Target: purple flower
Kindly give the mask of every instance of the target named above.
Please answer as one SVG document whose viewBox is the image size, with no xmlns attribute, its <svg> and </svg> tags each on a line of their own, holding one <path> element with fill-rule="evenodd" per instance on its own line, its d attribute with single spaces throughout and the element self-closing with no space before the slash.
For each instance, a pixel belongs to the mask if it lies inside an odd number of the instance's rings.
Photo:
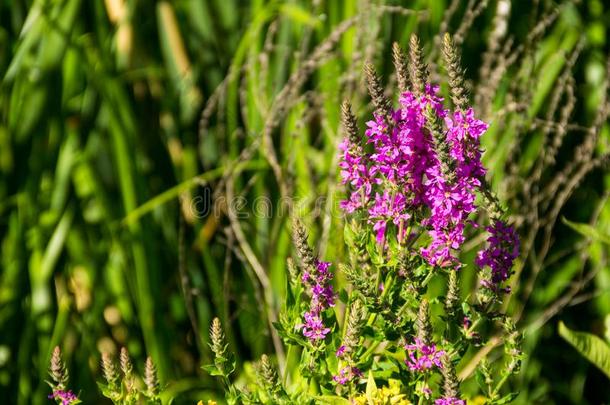
<svg viewBox="0 0 610 405">
<path fill-rule="evenodd" d="M 311 341 L 324 340 L 326 336 L 330 331 L 330 328 L 326 328 L 318 312 L 313 311 L 305 312 L 304 317 L 305 323 L 299 326 L 303 328 L 303 335 L 311 340 Z"/>
<path fill-rule="evenodd" d="M 404 346 L 408 354 L 408 359 L 405 359 L 405 363 L 411 371 L 424 371 L 435 367 L 442 368 L 441 359 L 445 352 L 445 351 L 437 349 L 435 344 L 424 344 L 419 338 L 414 338 L 415 343 Z"/>
<path fill-rule="evenodd" d="M 346 351 L 346 347 L 345 345 L 341 345 L 337 350 L 335 354 L 337 358 L 338 357 L 342 357 L 345 353 Z"/>
<path fill-rule="evenodd" d="M 448 397 L 446 398 L 440 398 L 436 400 L 435 401 L 435 405 L 466 405 L 466 401 L 458 398 L 452 397 Z"/>
<path fill-rule="evenodd" d="M 70 390 L 63 390 L 55 389 L 57 390 L 53 390 L 52 394 L 48 395 L 48 398 L 51 399 L 60 400 L 62 405 L 69 405 L 78 400 L 78 397 Z"/>
<path fill-rule="evenodd" d="M 297 328 L 302 330 L 303 335 L 308 338 L 313 342 L 324 340 L 330 329 L 324 325 L 321 314 L 326 309 L 334 306 L 335 296 L 331 282 L 333 277 L 330 267 L 331 263 L 317 260 L 313 271 L 305 272 L 302 277 L 302 282 L 306 287 L 311 299 L 310 302 L 310 309 L 303 314 L 304 320 L 303 324 L 297 326 Z"/>
<path fill-rule="evenodd" d="M 344 385 L 351 380 L 356 377 L 362 377 L 362 373 L 357 367 L 347 366 L 340 369 L 337 375 L 333 376 L 333 380 L 340 385 Z"/>
<path fill-rule="evenodd" d="M 355 146 L 350 145 L 348 139 L 346 139 L 339 145 L 342 152 L 342 159 L 339 165 L 341 170 L 340 173 L 343 184 L 347 184 L 348 183 L 356 188 L 358 188 L 364 184 L 367 172 L 364 160 L 360 153 L 356 154 L 352 152 L 355 149 L 360 150 L 360 148 Z"/>
<path fill-rule="evenodd" d="M 453 252 L 458 250 L 465 240 L 464 233 L 466 223 L 470 214 L 476 211 L 475 199 L 477 189 L 481 186 L 480 177 L 484 176 L 485 172 L 480 160 L 481 156 L 478 139 L 487 128 L 487 124 L 474 118 L 474 112 L 470 109 L 464 114 L 458 111 L 453 114 L 453 119 L 446 115 L 445 119 L 448 128 L 447 137 L 450 147 L 450 154 L 455 164 L 455 170 L 456 178 L 453 184 L 448 183 L 441 172 L 440 162 L 435 159 L 435 164 L 426 171 L 427 180 L 425 184 L 425 200 L 430 209 L 430 217 L 426 219 L 426 223 L 432 228 L 429 232 L 432 240 L 430 245 L 422 249 L 422 255 L 431 265 L 444 267 L 449 265 L 459 268 L 459 262 Z"/>
<path fill-rule="evenodd" d="M 374 223 L 373 229 L 376 231 L 376 238 L 379 243 L 382 243 L 385 235 L 386 226 L 388 221 L 392 221 L 396 226 L 402 221 L 409 220 L 410 216 L 406 211 L 406 197 L 400 193 L 395 193 L 392 197 L 386 189 L 383 195 L 377 194 L 376 193 L 374 205 L 368 211 L 370 216 L 369 222 Z"/>
<path fill-rule="evenodd" d="M 487 240 L 489 246 L 479 251 L 475 260 L 476 265 L 480 267 L 490 266 L 491 272 L 491 284 L 489 280 L 484 281 L 485 286 L 492 289 L 497 289 L 499 284 L 505 281 L 509 278 L 514 260 L 518 257 L 519 253 L 520 244 L 518 236 L 514 228 L 499 220 L 497 220 L 490 226 L 486 228 L 490 235 Z"/>
<path fill-rule="evenodd" d="M 340 165 L 343 182 L 351 187 L 348 199 L 340 203 L 341 208 L 348 214 L 363 208 L 368 215 L 368 222 L 372 225 L 379 243 L 383 243 L 385 232 L 390 221 L 398 227 L 411 217 L 410 210 L 423 202 L 423 186 L 425 171 L 432 161 L 433 152 L 426 131 L 423 110 L 430 97 L 418 99 L 410 93 L 405 93 L 401 99 L 402 107 L 392 112 L 390 126 L 384 117 L 375 114 L 374 120 L 368 122 L 366 132 L 367 142 L 372 145 L 372 152 L 365 155 L 360 147 L 356 156 L 351 153 L 354 149 L 347 139 L 341 144 L 342 153 Z M 400 240 L 405 235 L 398 234 Z M 429 89 L 430 95 L 434 91 Z"/>
<path fill-rule="evenodd" d="M 390 112 L 389 118 L 375 114 L 372 120 L 368 122 L 365 134 L 369 146 L 366 151 L 359 145 L 351 145 L 348 138 L 339 146 L 342 152 L 340 164 L 342 181 L 348 186 L 348 198 L 339 204 L 348 215 L 357 212 L 363 214 L 375 235 L 377 242 L 385 248 L 388 227 L 395 226 L 399 243 L 407 239 L 406 233 L 415 214 L 424 231 L 428 232 L 431 242 L 420 249 L 421 256 L 432 266 L 460 268 L 458 253 L 465 240 L 465 227 L 472 222 L 469 217 L 477 211 L 476 196 L 486 172 L 481 162 L 480 138 L 488 127 L 486 123 L 476 118 L 473 109 L 452 112 L 443 107 L 443 99 L 438 94 L 438 86 L 427 85 L 424 94 L 419 96 L 407 91 L 401 95 L 399 108 Z M 445 166 L 449 162 L 440 162 L 427 123 L 430 109 L 445 126 L 446 141 L 449 147 L 451 179 L 447 179 Z"/>
</svg>

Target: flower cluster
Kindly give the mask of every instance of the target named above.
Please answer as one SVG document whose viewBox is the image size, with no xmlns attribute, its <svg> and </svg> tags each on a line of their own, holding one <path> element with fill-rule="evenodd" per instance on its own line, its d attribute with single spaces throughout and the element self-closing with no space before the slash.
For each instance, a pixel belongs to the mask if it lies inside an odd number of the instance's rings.
<svg viewBox="0 0 610 405">
<path fill-rule="evenodd" d="M 408 405 L 412 405 L 411 401 L 407 399 L 405 394 L 401 392 L 401 383 L 397 380 L 393 379 L 389 379 L 388 386 L 385 386 L 378 388 L 367 394 L 363 394 L 354 398 L 353 403 L 358 405 L 379 404 Z"/>
<path fill-rule="evenodd" d="M 426 344 L 416 337 L 414 340 L 414 344 L 405 345 L 405 349 L 408 353 L 408 358 L 404 361 L 411 371 L 424 371 L 435 367 L 442 368 L 441 358 L 446 353 L 442 350 L 438 350 L 435 344 Z"/>
<path fill-rule="evenodd" d="M 275 324 L 279 337 L 292 347 L 301 346 L 299 373 L 285 368 L 283 382 L 272 372 L 262 372 L 254 392 L 240 388 L 229 380 L 229 373 L 219 374 L 228 386 L 227 402 L 301 403 L 317 401 L 386 404 L 434 403 L 438 405 L 464 405 L 471 394 L 462 395 L 456 368 L 470 349 L 488 344 L 486 332 L 495 331 L 499 320 L 503 318 L 498 286 L 508 278 L 519 249 L 516 232 L 502 221 L 504 211 L 485 180 L 486 171 L 481 162 L 480 139 L 488 127 L 469 106 L 458 54 L 448 36 L 444 37 L 443 54 L 453 108 L 447 108 L 437 86 L 427 84 L 429 75 L 417 37 L 411 36 L 408 64 L 398 45 L 394 46 L 394 57 L 400 93 L 395 109 L 371 63 L 366 63 L 364 69 L 374 112 L 364 131 L 360 131 L 349 101 L 342 102 L 341 116 L 346 136 L 340 146 L 340 177 L 349 194 L 339 205 L 350 217 L 345 227 L 346 261 L 336 263 L 349 285 L 334 295 L 330 263 L 320 261 L 308 243 L 308 230 L 297 216 L 292 222 L 292 239 L 297 261 L 288 260 L 288 299 Z M 488 403 L 506 403 L 499 389 L 520 367 L 521 354 L 519 337 L 514 326 L 506 323 L 504 352 L 509 361 L 496 382 L 484 358 L 478 363 L 476 373 L 484 377 Z M 460 255 L 468 235 L 482 233 L 491 222 L 488 240 L 476 261 L 480 278 L 488 288 L 477 288 L 475 294 L 459 290 L 463 285 Z M 287 368 L 296 364 L 290 350 L 283 364 L 278 350 L 278 364 Z M 389 377 L 397 375 L 396 360 L 402 353 L 404 365 L 397 381 Z M 484 210 L 491 220 L 479 228 Z M 335 315 L 332 309 L 338 296 L 342 304 Z M 444 293 L 436 287 L 445 284 Z"/>
<path fill-rule="evenodd" d="M 340 369 L 337 375 L 333 376 L 333 380 L 337 383 L 341 385 L 345 385 L 346 383 L 350 381 L 354 378 L 362 377 L 363 375 L 361 371 L 357 368 L 352 366 L 347 366 Z"/>
<path fill-rule="evenodd" d="M 452 397 L 448 397 L 446 398 L 440 398 L 436 400 L 435 401 L 435 405 L 466 405 L 466 401 L 458 398 Z"/>
<path fill-rule="evenodd" d="M 311 296 L 310 309 L 304 315 L 304 323 L 300 325 L 304 336 L 308 338 L 313 342 L 324 339 L 331 329 L 325 326 L 322 319 L 322 311 L 330 307 L 334 307 L 334 294 L 331 282 L 333 277 L 333 273 L 329 270 L 331 263 L 320 261 L 316 261 L 314 271 L 305 271 L 302 276 L 302 282 L 306 287 Z"/>
<path fill-rule="evenodd" d="M 362 145 L 354 144 L 353 139 L 347 137 L 341 145 L 341 160 L 340 165 L 342 182 L 351 186 L 349 198 L 340 204 L 346 213 L 362 212 L 373 227 L 379 244 L 384 244 L 388 223 L 394 223 L 399 242 L 404 241 L 410 221 L 416 213 L 420 213 L 419 223 L 425 227 L 431 237 L 430 245 L 421 248 L 422 255 L 430 265 L 459 267 L 459 263 L 453 252 L 461 247 L 465 239 L 464 233 L 469 215 L 475 211 L 475 192 L 481 185 L 480 178 L 486 174 L 480 159 L 479 138 L 487 128 L 487 124 L 475 118 L 473 110 L 451 112 L 443 107 L 443 100 L 438 94 L 438 86 L 427 85 L 424 95 L 418 96 L 408 91 L 402 94 L 399 107 L 387 117 L 375 113 L 374 120 L 367 122 L 366 142 L 372 145 L 372 153 L 364 153 Z M 446 136 L 451 160 L 451 176 L 447 176 L 447 162 L 443 162 L 435 148 L 434 140 L 430 130 L 431 120 L 444 121 L 447 128 Z"/>
<path fill-rule="evenodd" d="M 490 226 L 486 228 L 489 233 L 487 241 L 489 245 L 488 247 L 479 251 L 475 263 L 482 268 L 488 265 L 491 270 L 491 280 L 482 280 L 483 285 L 494 290 L 501 283 L 505 281 L 509 278 L 514 260 L 518 257 L 520 244 L 518 236 L 514 228 L 508 225 L 501 220 L 497 220 Z"/>
<path fill-rule="evenodd" d="M 427 179 L 425 192 L 426 202 L 430 210 L 430 216 L 423 221 L 431 227 L 429 233 L 432 238 L 430 245 L 422 250 L 422 254 L 430 264 L 442 267 L 452 265 L 457 269 L 460 263 L 452 252 L 461 247 L 465 240 L 464 230 L 470 214 L 476 211 L 475 201 L 476 191 L 481 185 L 480 178 L 486 173 L 481 163 L 481 153 L 479 149 L 479 138 L 487 128 L 487 124 L 474 118 L 473 110 L 469 109 L 465 114 L 458 110 L 452 114 L 446 110 L 444 114 L 445 122 L 448 129 L 447 133 L 450 155 L 455 166 L 452 172 L 455 178 L 452 183 L 442 171 L 442 162 L 437 158 L 432 166 L 427 169 L 426 174 Z"/>
<path fill-rule="evenodd" d="M 57 389 L 47 396 L 49 399 L 53 399 L 57 401 L 61 401 L 61 405 L 70 405 L 78 401 L 78 397 L 70 390 L 65 390 Z"/>
</svg>

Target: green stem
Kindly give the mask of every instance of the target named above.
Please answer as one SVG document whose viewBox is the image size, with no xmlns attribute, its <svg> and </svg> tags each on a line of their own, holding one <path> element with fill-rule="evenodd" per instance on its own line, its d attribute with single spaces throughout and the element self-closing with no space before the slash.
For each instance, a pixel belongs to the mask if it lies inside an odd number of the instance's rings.
<svg viewBox="0 0 610 405">
<path fill-rule="evenodd" d="M 422 288 L 427 286 L 427 285 L 435 274 L 433 268 L 430 269 L 430 270 L 423 281 L 422 280 L 421 286 Z"/>
<path fill-rule="evenodd" d="M 501 388 L 505 383 L 510 375 L 510 373 L 505 373 L 502 378 L 498 383 L 494 389 L 490 396 L 490 399 L 496 399 L 494 398 L 498 395 L 499 391 Z"/>
<path fill-rule="evenodd" d="M 467 329 L 466 334 L 469 335 L 473 332 L 480 322 L 482 318 L 479 318 L 475 321 L 474 321 L 472 325 Z"/>
<path fill-rule="evenodd" d="M 371 344 L 371 345 L 360 358 L 364 360 L 365 363 L 368 359 L 374 352 L 380 344 L 380 342 L 378 341 L 376 341 Z"/>
<path fill-rule="evenodd" d="M 291 369 L 290 364 L 291 366 L 291 361 L 295 351 L 294 349 L 294 345 L 290 344 L 289 343 L 287 350 L 286 361 L 286 365 L 283 376 L 283 382 L 284 388 L 286 388 L 288 383 L 288 376 Z"/>
</svg>

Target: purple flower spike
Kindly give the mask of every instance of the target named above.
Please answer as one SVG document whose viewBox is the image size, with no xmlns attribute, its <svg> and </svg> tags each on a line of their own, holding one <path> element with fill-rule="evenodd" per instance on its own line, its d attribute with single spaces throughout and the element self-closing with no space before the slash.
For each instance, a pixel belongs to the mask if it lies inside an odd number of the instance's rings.
<svg viewBox="0 0 610 405">
<path fill-rule="evenodd" d="M 349 197 L 339 204 L 348 215 L 360 211 L 371 226 L 378 243 L 385 247 L 388 227 L 394 225 L 398 231 L 397 236 L 399 242 L 406 240 L 409 235 L 405 234 L 414 212 L 426 212 L 420 223 L 431 238 L 430 244 L 421 248 L 422 257 L 432 266 L 460 268 L 456 253 L 465 241 L 465 226 L 470 223 L 469 216 L 476 211 L 475 197 L 485 171 L 481 161 L 480 138 L 489 125 L 475 118 L 473 109 L 452 112 L 443 108 L 443 100 L 438 94 L 438 86 L 426 85 L 425 94 L 419 96 L 407 91 L 400 98 L 400 106 L 386 117 L 375 114 L 374 119 L 368 122 L 365 133 L 368 145 L 366 153 L 363 145 L 351 145 L 348 137 L 341 145 L 342 154 L 340 163 L 342 182 L 350 187 Z M 445 122 L 446 135 L 454 178 L 448 180 L 440 167 L 448 162 L 440 162 L 427 123 L 427 111 L 431 108 L 437 119 Z"/>
<path fill-rule="evenodd" d="M 478 252 L 475 262 L 481 268 L 489 266 L 491 270 L 491 285 L 488 279 L 484 281 L 485 286 L 492 289 L 499 289 L 499 284 L 507 280 L 511 273 L 511 269 L 514 261 L 519 255 L 520 244 L 518 236 L 513 227 L 509 226 L 502 221 L 498 220 L 490 226 L 486 228 L 490 235 L 487 240 L 489 246 Z"/>
<path fill-rule="evenodd" d="M 308 338 L 313 342 L 324 340 L 331 329 L 325 326 L 322 319 L 322 312 L 326 309 L 335 306 L 335 296 L 331 282 L 333 275 L 330 269 L 331 263 L 316 260 L 315 271 L 305 272 L 302 277 L 302 281 L 311 297 L 310 306 L 310 310 L 303 315 L 304 319 L 304 323 L 296 327 L 302 330 L 303 335 Z"/>
</svg>

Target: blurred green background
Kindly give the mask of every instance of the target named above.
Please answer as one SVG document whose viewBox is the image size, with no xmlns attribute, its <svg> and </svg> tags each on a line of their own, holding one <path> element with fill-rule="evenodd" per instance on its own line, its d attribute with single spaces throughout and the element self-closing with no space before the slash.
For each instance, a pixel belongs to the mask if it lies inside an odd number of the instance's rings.
<svg viewBox="0 0 610 405">
<path fill-rule="evenodd" d="M 391 52 L 393 40 L 406 47 L 411 32 L 421 36 L 435 81 L 443 82 L 437 45 L 441 31 L 457 34 L 473 103 L 479 115 L 493 125 L 483 139 L 489 175 L 523 236 L 524 253 L 513 280 L 513 297 L 507 307 L 525 334 L 523 373 L 509 384 L 520 393 L 518 404 L 597 404 L 610 402 L 609 381 L 557 335 L 557 322 L 610 339 L 610 271 L 606 235 L 610 234 L 607 103 L 607 60 L 610 7 L 600 0 L 574 2 L 530 1 L 438 1 L 302 0 L 282 1 L 194 0 L 0 0 L 0 251 L 0 393 L 5 403 L 36 404 L 47 402 L 46 368 L 53 346 L 63 347 L 74 387 L 86 403 L 98 403 L 99 353 L 127 347 L 141 370 L 146 353 L 151 354 L 176 404 L 220 396 L 220 386 L 199 367 L 210 359 L 206 332 L 213 316 L 219 316 L 226 328 L 231 347 L 243 363 L 275 350 L 269 324 L 279 310 L 291 246 L 283 198 L 297 197 L 314 243 L 324 258 L 338 263 L 344 257 L 342 221 L 335 213 L 342 189 L 337 177 L 340 101 L 350 97 L 363 126 L 370 112 L 361 72 L 365 59 L 373 62 L 396 98 Z M 566 225 L 567 220 L 591 225 L 584 236 Z M 240 215 L 231 215 L 226 204 L 239 204 Z M 464 277 L 465 291 L 476 280 Z"/>
</svg>

